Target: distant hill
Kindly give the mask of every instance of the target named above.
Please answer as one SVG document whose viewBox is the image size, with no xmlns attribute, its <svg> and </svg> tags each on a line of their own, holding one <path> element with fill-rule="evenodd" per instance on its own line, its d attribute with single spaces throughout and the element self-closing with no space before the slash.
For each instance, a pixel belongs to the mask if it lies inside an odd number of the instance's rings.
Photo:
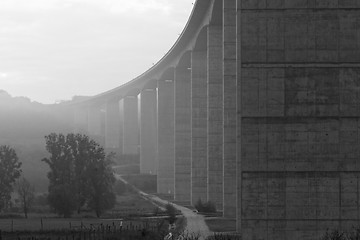
<svg viewBox="0 0 360 240">
<path fill-rule="evenodd" d="M 4 90 L 0 90 L 0 145 L 9 145 L 15 149 L 21 162 L 24 163 L 22 167 L 24 176 L 29 179 L 29 181 L 35 185 L 37 191 L 42 192 L 47 190 L 47 178 L 48 166 L 40 160 L 48 155 L 45 148 L 45 136 L 53 132 L 66 134 L 72 131 L 72 113 L 60 104 L 47 105 L 31 101 L 28 97 L 13 97 Z"/>
</svg>

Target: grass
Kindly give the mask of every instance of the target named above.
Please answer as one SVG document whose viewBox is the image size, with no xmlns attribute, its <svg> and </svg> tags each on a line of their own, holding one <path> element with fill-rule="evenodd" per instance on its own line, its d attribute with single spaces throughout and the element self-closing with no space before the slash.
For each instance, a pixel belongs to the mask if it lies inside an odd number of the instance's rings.
<svg viewBox="0 0 360 240">
<path fill-rule="evenodd" d="M 234 219 L 216 218 L 205 218 L 205 221 L 210 230 L 214 232 L 235 232 L 236 230 L 236 220 Z"/>
<path fill-rule="evenodd" d="M 82 225 L 88 228 L 91 224 L 95 226 L 101 224 L 106 225 L 119 224 L 121 220 L 119 219 L 123 219 L 124 228 L 127 223 L 141 224 L 135 219 L 144 216 L 153 216 L 155 212 L 156 207 L 151 203 L 142 198 L 138 194 L 131 192 L 127 192 L 121 196 L 117 196 L 117 203 L 113 209 L 103 214 L 102 219 L 98 219 L 94 213 L 90 211 L 84 211 L 79 214 L 75 213 L 71 218 L 59 218 L 56 214 L 49 212 L 48 207 L 44 205 L 42 213 L 38 213 L 30 212 L 28 219 L 23 218 L 23 213 L 12 213 L 2 214 L 4 218 L 0 218 L 0 229 L 3 231 L 22 231 L 24 230 L 31 231 L 45 230 L 54 230 L 69 229 L 71 224 L 72 228 L 78 228 Z M 162 214 L 160 211 L 158 214 Z M 43 224 L 41 226 L 41 220 Z"/>
<path fill-rule="evenodd" d="M 119 196 L 117 196 L 117 203 L 114 208 L 115 209 L 111 210 L 111 214 L 113 214 L 112 218 L 118 217 L 133 216 L 149 216 L 154 214 L 156 208 L 153 204 L 137 195 L 136 193 L 128 192 L 123 195 Z M 109 213 L 107 214 L 110 214 L 110 210 Z"/>
</svg>

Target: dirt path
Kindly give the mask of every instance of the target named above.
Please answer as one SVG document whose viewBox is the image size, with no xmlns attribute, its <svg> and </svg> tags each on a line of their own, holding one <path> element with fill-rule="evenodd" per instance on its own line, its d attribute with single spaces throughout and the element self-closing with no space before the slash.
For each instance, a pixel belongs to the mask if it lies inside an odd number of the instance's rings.
<svg viewBox="0 0 360 240">
<path fill-rule="evenodd" d="M 206 224 L 203 216 L 193 212 L 193 211 L 185 207 L 175 204 L 171 203 L 176 209 L 180 210 L 183 215 L 186 219 L 187 220 L 187 224 L 185 228 L 185 233 L 198 235 L 200 236 L 199 240 L 203 240 L 207 237 L 211 235 L 212 233 L 209 229 Z M 128 184 L 132 186 L 139 194 L 148 199 L 156 204 L 160 204 L 165 205 L 170 202 L 166 200 L 164 200 L 156 196 L 148 194 L 138 189 L 129 183 L 119 175 L 115 174 L 116 178 L 122 181 L 126 184 Z"/>
</svg>

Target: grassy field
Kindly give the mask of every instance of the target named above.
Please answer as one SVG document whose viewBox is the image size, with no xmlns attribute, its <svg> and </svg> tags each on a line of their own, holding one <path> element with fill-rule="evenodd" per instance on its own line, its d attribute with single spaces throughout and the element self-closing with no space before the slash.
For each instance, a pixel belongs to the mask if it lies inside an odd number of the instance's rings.
<svg viewBox="0 0 360 240">
<path fill-rule="evenodd" d="M 137 225 L 142 224 L 144 220 L 135 220 L 144 216 L 153 216 L 154 213 L 161 214 L 160 210 L 156 210 L 156 206 L 142 198 L 135 193 L 127 192 L 121 196 L 117 196 L 117 202 L 114 208 L 102 215 L 101 219 L 96 218 L 94 212 L 83 212 L 80 214 L 74 214 L 72 218 L 61 218 L 53 213 L 44 211 L 44 213 L 30 213 L 28 219 L 21 218 L 22 214 L 20 213 L 14 214 L 14 218 L 0 218 L 0 229 L 3 231 L 17 231 L 28 230 L 35 231 L 43 229 L 44 230 L 55 230 L 62 229 L 79 228 L 83 227 L 88 228 L 92 225 L 96 227 L 102 224 L 105 225 L 119 225 L 122 220 L 124 227 L 128 224 Z"/>
<path fill-rule="evenodd" d="M 153 204 L 134 193 L 125 193 L 127 194 L 121 196 L 117 196 L 117 203 L 114 208 L 113 210 L 109 211 L 107 215 L 112 218 L 131 216 L 129 217 L 136 216 L 147 216 L 152 215 L 156 212 L 158 212 L 157 207 L 153 205 Z"/>
</svg>

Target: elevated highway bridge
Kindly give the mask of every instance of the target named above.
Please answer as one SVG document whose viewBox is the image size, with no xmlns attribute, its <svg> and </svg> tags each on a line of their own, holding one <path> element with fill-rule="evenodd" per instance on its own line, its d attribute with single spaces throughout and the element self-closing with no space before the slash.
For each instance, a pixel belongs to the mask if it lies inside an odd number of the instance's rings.
<svg viewBox="0 0 360 240">
<path fill-rule="evenodd" d="M 140 171 L 157 175 L 158 192 L 172 195 L 174 200 L 195 203 L 199 200 L 214 202 L 225 217 L 236 219 L 237 227 L 245 239 L 317 239 L 329 228 L 348 228 L 360 222 L 360 166 L 359 162 L 360 152 L 360 0 L 197 0 L 185 28 L 176 43 L 158 63 L 136 78 L 116 88 L 70 105 L 74 110 L 74 129 L 103 139 L 105 148 L 124 154 L 140 154 Z"/>
</svg>

